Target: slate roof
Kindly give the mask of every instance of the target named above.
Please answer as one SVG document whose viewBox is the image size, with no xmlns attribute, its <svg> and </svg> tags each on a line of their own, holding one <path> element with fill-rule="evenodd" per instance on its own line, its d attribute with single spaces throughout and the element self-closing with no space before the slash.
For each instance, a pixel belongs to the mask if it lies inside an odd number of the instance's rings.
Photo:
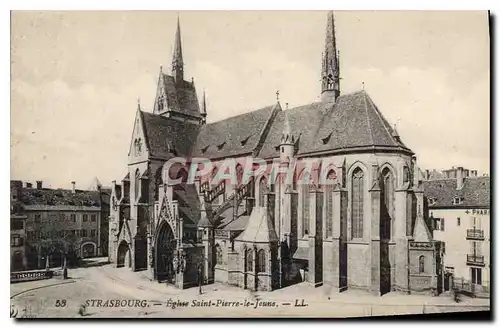
<svg viewBox="0 0 500 328">
<path fill-rule="evenodd" d="M 174 156 L 171 152 L 174 148 L 179 156 L 203 157 L 212 159 L 239 156 L 257 151 L 257 156 L 263 158 L 272 158 L 280 156 L 278 150 L 284 125 L 285 112 L 280 109 L 279 103 L 274 105 L 205 125 L 198 126 L 153 114 L 142 112 L 149 150 L 152 155 L 169 158 Z M 336 102 L 317 102 L 287 110 L 291 131 L 295 138 L 299 156 L 322 152 L 365 151 L 382 150 L 401 151 L 412 154 L 386 120 L 365 91 L 360 91 L 354 93 L 340 96 Z M 268 130 L 264 129 L 269 125 Z"/>
<path fill-rule="evenodd" d="M 291 127 L 291 131 L 298 143 L 298 155 L 327 151 L 339 151 L 364 147 L 380 147 L 411 152 L 401 141 L 393 136 L 394 131 L 365 91 L 361 91 L 343 95 L 338 98 L 336 103 L 330 102 L 318 102 L 294 108 L 287 110 L 288 119 Z M 285 112 L 280 112 L 275 119 L 270 133 L 263 146 L 259 156 L 263 158 L 267 158 L 279 156 L 276 148 L 280 143 L 284 122 Z"/>
<path fill-rule="evenodd" d="M 139 111 L 142 117 L 144 126 L 145 138 L 147 143 L 147 147 L 151 156 L 156 157 L 169 158 L 177 156 L 190 156 L 191 148 L 196 141 L 196 137 L 198 133 L 199 127 L 194 124 L 186 122 L 182 122 L 147 112 Z"/>
<path fill-rule="evenodd" d="M 178 84 L 176 84 L 174 77 L 166 74 L 167 73 L 163 73 L 163 84 L 165 92 L 167 99 L 167 106 L 170 110 L 174 110 L 183 113 L 198 117 L 200 116 L 198 99 L 197 97 L 195 88 L 193 83 L 184 80 Z"/>
<path fill-rule="evenodd" d="M 266 124 L 271 118 L 274 109 L 280 110 L 277 104 L 256 110 L 202 126 L 197 137 L 195 146 L 192 153 L 194 157 L 217 158 L 241 155 L 241 154 L 250 153 L 257 147 Z"/>
<path fill-rule="evenodd" d="M 253 209 L 251 214 L 248 220 L 248 223 L 245 229 L 236 239 L 236 240 L 244 242 L 250 242 L 261 243 L 274 242 L 278 241 L 278 238 L 275 231 L 274 232 L 273 224 L 266 208 L 262 207 L 257 207 Z"/>
<path fill-rule="evenodd" d="M 456 189 L 457 183 L 457 179 L 449 179 L 431 180 L 423 181 L 422 185 L 424 189 L 424 196 L 428 198 L 434 198 L 435 202 L 434 205 L 428 205 L 432 208 L 441 207 L 451 208 L 470 207 L 490 207 L 490 177 L 472 177 L 464 179 L 464 183 L 462 189 L 458 190 Z M 454 206 L 453 201 L 455 197 L 462 197 L 463 199 L 462 204 Z"/>
</svg>

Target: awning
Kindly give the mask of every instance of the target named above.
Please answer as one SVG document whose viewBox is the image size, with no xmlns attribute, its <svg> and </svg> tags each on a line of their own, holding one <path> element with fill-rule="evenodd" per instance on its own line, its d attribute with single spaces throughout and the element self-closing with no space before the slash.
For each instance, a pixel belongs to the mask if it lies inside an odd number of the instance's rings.
<svg viewBox="0 0 500 328">
<path fill-rule="evenodd" d="M 293 259 L 305 260 L 309 260 L 309 248 L 303 247 L 298 247 L 296 251 L 293 256 Z"/>
</svg>

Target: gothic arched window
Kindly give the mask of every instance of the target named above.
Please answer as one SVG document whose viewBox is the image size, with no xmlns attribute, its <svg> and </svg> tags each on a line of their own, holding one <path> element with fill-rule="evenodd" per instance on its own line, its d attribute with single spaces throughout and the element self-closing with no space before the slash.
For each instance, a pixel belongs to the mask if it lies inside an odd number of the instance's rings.
<svg viewBox="0 0 500 328">
<path fill-rule="evenodd" d="M 222 249 L 219 244 L 216 244 L 215 249 L 216 247 L 216 261 L 217 265 L 221 265 L 224 264 L 223 257 Z"/>
<path fill-rule="evenodd" d="M 351 201 L 352 211 L 351 224 L 352 238 L 363 238 L 363 213 L 364 183 L 364 175 L 363 171 L 359 167 L 352 173 L 352 184 Z"/>
<path fill-rule="evenodd" d="M 309 225 L 310 217 L 309 219 L 310 211 L 310 192 L 309 194 L 310 188 L 310 184 L 306 183 L 302 185 L 302 237 L 309 234 Z"/>
<path fill-rule="evenodd" d="M 266 260 L 265 251 L 264 249 L 260 249 L 257 254 L 257 265 L 256 272 L 266 272 Z"/>
<path fill-rule="evenodd" d="M 236 166 L 236 185 L 240 185 L 242 183 L 243 173 L 243 169 L 242 165 L 238 163 Z"/>
<path fill-rule="evenodd" d="M 245 251 L 246 263 L 246 271 L 248 272 L 252 272 L 254 271 L 253 267 L 254 263 L 254 250 L 252 249 L 248 249 Z"/>
<path fill-rule="evenodd" d="M 259 186 L 259 206 L 264 206 L 265 202 L 265 197 L 268 190 L 267 185 L 267 178 L 264 176 L 263 176 L 260 181 Z"/>
<path fill-rule="evenodd" d="M 419 258 L 419 273 L 424 273 L 425 271 L 425 259 L 424 255 L 421 255 Z"/>
<path fill-rule="evenodd" d="M 138 168 L 135 173 L 134 190 L 135 188 L 135 198 L 137 201 L 140 194 L 140 172 Z"/>
</svg>

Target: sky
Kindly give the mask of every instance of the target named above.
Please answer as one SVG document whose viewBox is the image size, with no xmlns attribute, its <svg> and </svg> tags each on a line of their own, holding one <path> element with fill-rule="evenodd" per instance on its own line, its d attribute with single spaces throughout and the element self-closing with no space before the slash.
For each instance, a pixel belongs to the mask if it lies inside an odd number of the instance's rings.
<svg viewBox="0 0 500 328">
<path fill-rule="evenodd" d="M 121 180 L 127 172 L 127 158 L 138 100 L 143 110 L 151 111 L 161 64 L 165 72 L 170 70 L 177 14 L 180 18 L 186 80 L 194 79 L 199 97 L 206 90 L 208 123 L 274 104 L 279 89 L 281 104 L 288 103 L 290 108 L 316 101 L 320 91 L 321 53 L 325 45 L 326 11 L 299 11 L 175 12 L 171 11 L 41 12 L 18 12 L 11 15 L 11 179 L 34 182 L 41 179 L 45 186 L 69 188 L 74 180 L 78 188 L 89 188 L 96 176 L 106 186 L 113 180 Z M 459 12 L 335 11 L 337 47 L 340 53 L 341 92 L 345 94 L 365 89 L 391 124 L 395 124 L 402 139 L 417 155 L 417 164 L 423 169 L 444 169 L 459 165 L 488 174 L 490 167 L 490 79 L 489 29 L 487 12 Z"/>
</svg>

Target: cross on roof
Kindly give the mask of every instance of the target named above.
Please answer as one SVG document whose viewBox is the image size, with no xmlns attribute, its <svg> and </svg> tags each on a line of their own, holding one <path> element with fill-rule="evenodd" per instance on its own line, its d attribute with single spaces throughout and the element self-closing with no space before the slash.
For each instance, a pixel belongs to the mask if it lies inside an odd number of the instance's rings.
<svg viewBox="0 0 500 328">
<path fill-rule="evenodd" d="M 278 102 L 279 100 L 279 95 L 280 93 L 278 89 L 276 92 L 276 98 Z"/>
</svg>

